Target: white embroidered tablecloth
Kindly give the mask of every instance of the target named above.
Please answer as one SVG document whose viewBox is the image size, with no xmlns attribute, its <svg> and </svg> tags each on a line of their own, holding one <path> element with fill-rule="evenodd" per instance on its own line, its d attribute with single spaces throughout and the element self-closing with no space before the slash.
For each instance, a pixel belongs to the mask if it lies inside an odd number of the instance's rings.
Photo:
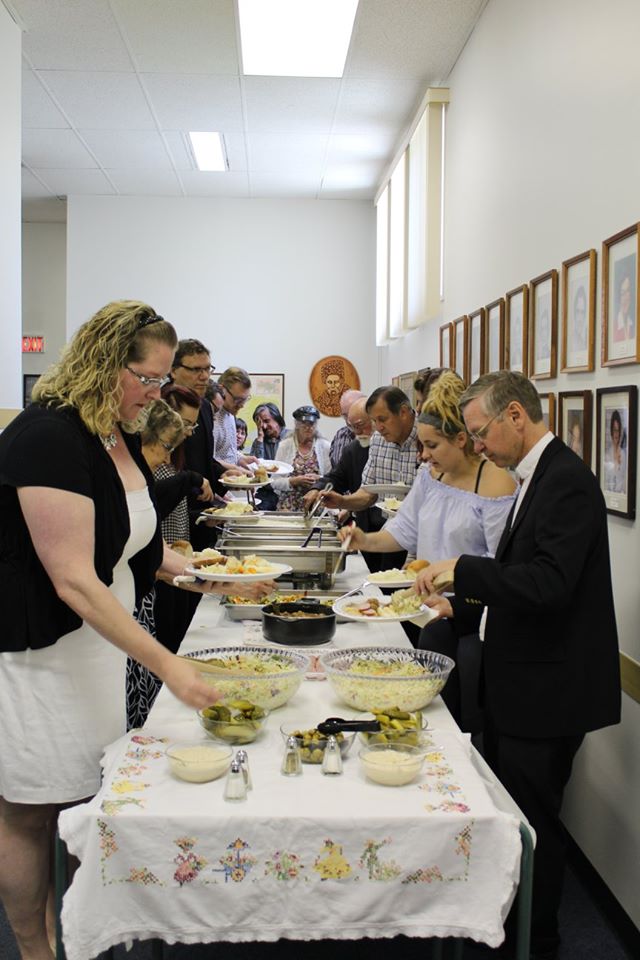
<svg viewBox="0 0 640 960">
<path fill-rule="evenodd" d="M 503 940 L 503 924 L 518 883 L 521 846 L 518 818 L 497 809 L 472 762 L 469 740 L 458 732 L 439 698 L 426 710 L 433 742 L 420 777 L 401 789 L 377 785 L 365 779 L 357 755 L 361 743 L 354 741 L 341 776 L 324 776 L 319 765 L 304 765 L 300 778 L 280 775 L 283 741 L 279 728 L 282 722 L 314 723 L 326 717 L 355 715 L 335 700 L 328 683 L 306 679 L 290 702 L 269 716 L 262 738 L 247 746 L 254 787 L 241 804 L 223 801 L 224 778 L 205 784 L 190 784 L 173 778 L 164 752 L 169 741 L 199 739 L 202 731 L 194 714 L 163 690 L 146 727 L 107 747 L 103 788 L 95 799 L 60 815 L 60 834 L 81 863 L 63 903 L 62 920 L 67 960 L 86 960 L 123 941 L 157 937 L 169 943 L 294 939 L 465 936 L 496 947 Z M 363 637 L 367 626 L 345 624 L 340 640 Z M 203 637 L 191 631 L 191 649 Z M 241 643 L 242 625 L 235 624 L 236 636 Z M 215 637 L 218 643 L 229 643 L 228 635 Z M 204 616 L 218 616 L 205 608 Z"/>
</svg>

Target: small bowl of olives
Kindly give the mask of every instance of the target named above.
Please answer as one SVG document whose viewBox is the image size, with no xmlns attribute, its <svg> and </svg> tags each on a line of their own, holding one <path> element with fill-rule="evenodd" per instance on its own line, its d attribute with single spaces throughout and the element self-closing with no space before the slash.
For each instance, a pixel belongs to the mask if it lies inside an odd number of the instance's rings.
<svg viewBox="0 0 640 960">
<path fill-rule="evenodd" d="M 294 736 L 300 747 L 302 763 L 321 764 L 328 739 L 328 735 L 320 733 L 315 727 L 304 723 L 288 723 L 280 725 L 280 729 L 285 744 L 289 736 Z M 355 732 L 340 732 L 335 735 L 340 748 L 341 755 L 344 759 L 349 751 L 355 738 Z"/>
<path fill-rule="evenodd" d="M 269 712 L 263 708 L 248 701 L 238 700 L 222 704 L 218 703 L 198 711 L 198 718 L 207 735 L 213 739 L 233 745 L 242 745 L 254 741 L 260 733 Z"/>
</svg>

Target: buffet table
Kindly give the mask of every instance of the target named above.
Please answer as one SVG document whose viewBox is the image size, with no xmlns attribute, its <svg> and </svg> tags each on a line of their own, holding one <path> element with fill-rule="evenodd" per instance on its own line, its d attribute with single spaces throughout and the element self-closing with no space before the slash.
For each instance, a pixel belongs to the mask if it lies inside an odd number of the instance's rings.
<svg viewBox="0 0 640 960">
<path fill-rule="evenodd" d="M 289 703 L 272 713 L 259 740 L 247 746 L 254 787 L 245 801 L 234 803 L 223 800 L 225 778 L 202 784 L 187 783 L 172 777 L 164 752 L 169 742 L 201 739 L 203 732 L 195 714 L 162 689 L 145 727 L 110 745 L 105 752 L 103 788 L 93 800 L 61 814 L 59 833 L 81 864 L 63 901 L 62 922 L 67 960 L 88 960 L 111 946 L 128 940 L 157 938 L 166 942 L 198 943 L 219 941 L 353 939 L 368 937 L 469 937 L 495 947 L 503 940 L 503 924 L 519 880 L 521 849 L 519 814 L 482 764 L 478 765 L 468 738 L 459 732 L 439 698 L 425 710 L 432 739 L 422 774 L 412 784 L 399 788 L 382 787 L 365 779 L 358 759 L 359 741 L 353 743 L 341 776 L 324 776 L 319 765 L 304 765 L 302 777 L 282 777 L 280 770 L 284 742 L 278 726 L 285 722 L 311 726 L 328 716 L 353 716 L 354 712 L 337 701 L 327 681 L 306 678 Z M 228 620 L 217 601 L 204 598 L 181 651 L 257 642 L 256 624 Z M 368 624 L 340 624 L 331 646 L 409 645 L 398 623 Z M 338 583 L 346 589 L 363 578 L 365 569 L 360 558 L 352 557 Z"/>
</svg>

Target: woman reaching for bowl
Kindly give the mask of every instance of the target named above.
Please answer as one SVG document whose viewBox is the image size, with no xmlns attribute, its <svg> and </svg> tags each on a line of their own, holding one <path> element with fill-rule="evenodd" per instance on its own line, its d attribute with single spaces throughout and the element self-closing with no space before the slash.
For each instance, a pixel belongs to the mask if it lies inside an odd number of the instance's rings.
<svg viewBox="0 0 640 960">
<path fill-rule="evenodd" d="M 33 403 L 9 424 L 0 437 L 0 601 L 4 615 L 0 659 L 0 895 L 24 960 L 52 959 L 45 922 L 52 831 L 57 807 L 93 796 L 100 784 L 100 759 L 104 746 L 125 732 L 124 669 L 127 654 L 146 665 L 188 706 L 201 709 L 217 697 L 214 689 L 203 681 L 196 668 L 157 643 L 131 616 L 135 599 L 147 593 L 158 573 L 170 578 L 184 572 L 185 558 L 164 548 L 153 499 L 152 480 L 131 426 L 167 380 L 177 342 L 175 330 L 149 306 L 135 300 L 109 303 L 79 329 L 56 364 L 40 378 L 33 391 Z M 202 592 L 222 592 L 221 585 L 202 584 Z"/>
<path fill-rule="evenodd" d="M 351 549 L 379 552 L 406 550 L 418 558 L 434 562 L 464 553 L 478 556 L 493 555 L 515 497 L 515 484 L 508 472 L 474 453 L 472 440 L 467 435 L 458 402 L 465 384 L 453 371 L 445 370 L 431 387 L 418 419 L 417 432 L 422 445 L 422 463 L 408 496 L 402 502 L 396 516 L 389 520 L 380 532 L 365 534 L 357 528 L 337 531 L 342 541 L 351 533 Z M 418 647 L 439 652 L 456 659 L 458 652 L 448 621 L 434 621 L 421 632 Z M 459 669 L 450 678 L 443 696 L 457 720 L 465 720 L 468 713 L 477 713 L 475 708 L 461 710 L 458 682 Z M 478 660 L 479 648 L 473 660 Z"/>
</svg>

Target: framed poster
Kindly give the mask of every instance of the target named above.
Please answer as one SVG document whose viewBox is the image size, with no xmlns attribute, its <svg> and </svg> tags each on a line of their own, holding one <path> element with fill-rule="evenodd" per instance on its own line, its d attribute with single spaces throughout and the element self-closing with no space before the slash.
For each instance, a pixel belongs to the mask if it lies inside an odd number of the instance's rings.
<svg viewBox="0 0 640 960">
<path fill-rule="evenodd" d="M 505 346 L 504 367 L 509 370 L 528 375 L 528 341 L 529 291 L 528 286 L 525 284 L 506 293 L 505 326 Z"/>
<path fill-rule="evenodd" d="M 530 329 L 530 350 L 529 367 L 531 379 L 544 379 L 555 378 L 557 371 L 557 316 L 558 294 L 558 271 L 553 269 L 535 278 L 530 283 L 530 300 L 531 306 Z"/>
<path fill-rule="evenodd" d="M 398 376 L 398 386 L 406 395 L 409 399 L 412 409 L 415 409 L 414 383 L 417 377 L 417 371 L 413 371 L 402 374 Z"/>
<path fill-rule="evenodd" d="M 562 325 L 561 348 L 561 371 L 566 372 L 594 371 L 595 337 L 596 263 L 596 251 L 592 249 L 563 262 L 562 267 Z"/>
<path fill-rule="evenodd" d="M 26 408 L 31 402 L 31 395 L 33 387 L 39 378 L 41 374 L 23 374 L 23 408 Z"/>
<path fill-rule="evenodd" d="M 451 366 L 464 382 L 468 384 L 468 364 L 469 360 L 468 349 L 468 316 L 464 315 L 453 321 L 453 353 Z"/>
<path fill-rule="evenodd" d="M 486 309 L 482 307 L 468 315 L 468 330 L 469 352 L 468 382 L 473 383 L 482 374 L 486 372 Z"/>
<path fill-rule="evenodd" d="M 555 402 L 555 397 L 554 393 L 539 393 L 542 409 L 544 422 L 548 429 L 555 434 L 556 431 Z"/>
<path fill-rule="evenodd" d="M 603 272 L 602 337 L 601 362 L 603 366 L 640 362 L 640 333 L 638 328 L 639 300 L 639 273 L 638 240 L 640 224 L 635 224 L 604 241 L 602 250 Z"/>
<path fill-rule="evenodd" d="M 440 350 L 440 366 L 446 368 L 452 368 L 453 342 L 453 326 L 450 322 L 440 326 L 439 330 Z"/>
<path fill-rule="evenodd" d="M 486 372 L 495 372 L 504 368 L 505 339 L 505 298 L 499 298 L 486 306 L 486 327 L 487 331 L 486 342 L 486 353 L 485 368 Z"/>
<path fill-rule="evenodd" d="M 241 410 L 242 418 L 247 424 L 248 433 L 245 448 L 250 450 L 251 444 L 258 434 L 253 418 L 253 413 L 259 405 L 268 402 L 274 403 L 278 407 L 284 418 L 288 420 L 288 414 L 284 406 L 284 374 L 249 373 L 252 385 L 250 398 Z"/>
<path fill-rule="evenodd" d="M 591 389 L 582 391 L 559 392 L 558 419 L 558 429 L 557 434 L 590 468 L 591 462 L 593 424 L 592 417 L 593 398 Z"/>
<path fill-rule="evenodd" d="M 637 416 L 637 386 L 629 386 L 601 388 L 596 391 L 597 401 L 597 431 L 596 472 L 605 500 L 607 512 L 628 519 L 635 519 Z"/>
</svg>

